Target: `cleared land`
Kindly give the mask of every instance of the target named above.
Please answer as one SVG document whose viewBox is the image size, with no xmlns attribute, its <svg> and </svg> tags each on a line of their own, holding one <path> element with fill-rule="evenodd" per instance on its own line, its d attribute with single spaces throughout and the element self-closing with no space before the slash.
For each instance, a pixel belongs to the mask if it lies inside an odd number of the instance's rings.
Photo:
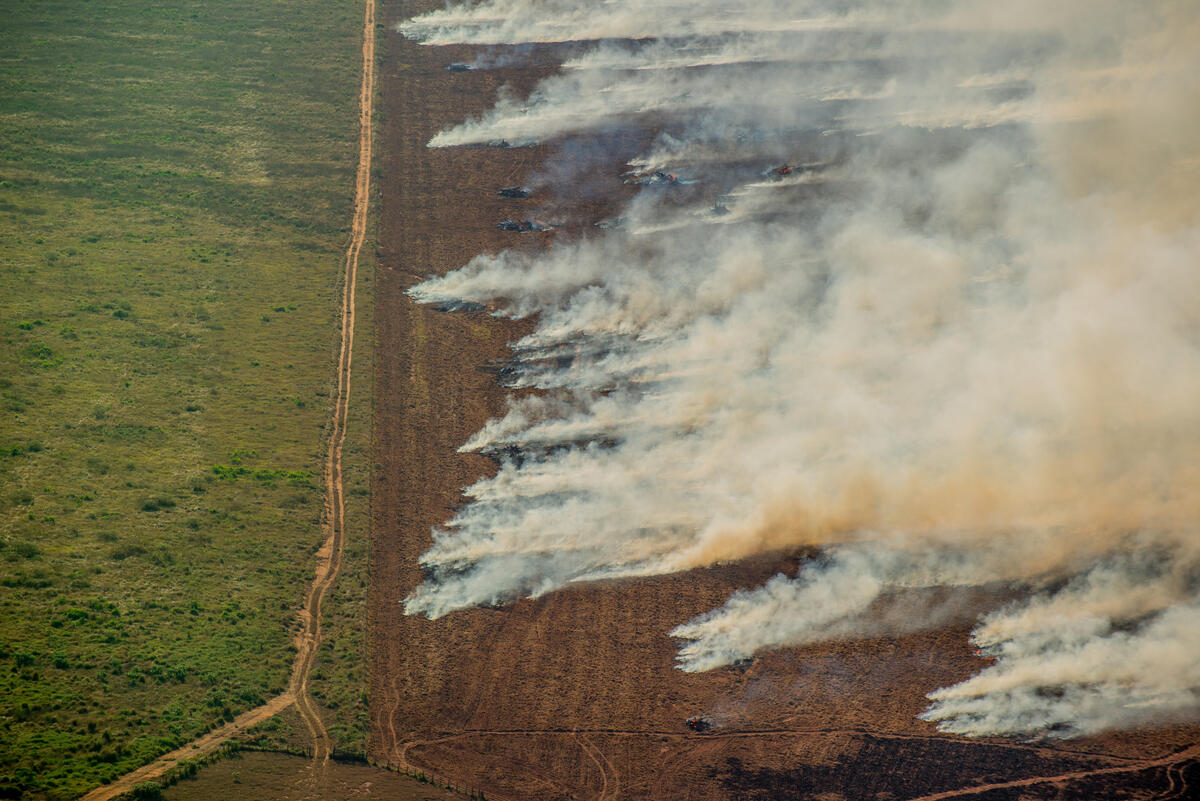
<svg viewBox="0 0 1200 801">
<path fill-rule="evenodd" d="M 478 252 L 548 245 L 557 234 L 510 234 L 494 227 L 518 208 L 536 212 L 548 196 L 512 202 L 494 194 L 535 171 L 551 148 L 430 150 L 424 145 L 436 131 L 489 107 L 501 82 L 527 87 L 554 67 L 548 55 L 537 67 L 449 73 L 444 65 L 473 58 L 469 49 L 419 48 L 390 32 L 383 70 L 381 269 L 377 290 L 376 463 L 371 588 L 371 755 L 375 760 L 441 777 L 485 792 L 488 798 L 911 799 L 991 785 L 974 798 L 1148 798 L 1158 793 L 1179 794 L 1194 785 L 1196 729 L 1173 729 L 1043 745 L 1000 740 L 980 741 L 944 736 L 914 717 L 926 706 L 925 692 L 968 676 L 982 665 L 971 653 L 964 629 L 787 650 L 765 656 L 746 669 L 685 676 L 673 668 L 675 644 L 666 634 L 673 626 L 722 602 L 735 587 L 752 585 L 808 556 L 797 552 L 681 575 L 579 586 L 500 609 L 476 609 L 433 621 L 404 616 L 400 601 L 421 579 L 417 558 L 429 545 L 429 527 L 445 521 L 461 501 L 459 489 L 495 467 L 481 456 L 457 454 L 456 448 L 504 403 L 494 370 L 507 357 L 504 345 L 526 328 L 477 313 L 445 313 L 412 304 L 403 291 L 422 277 L 459 267 Z M 576 231 L 608 215 L 625 191 L 615 177 L 641 140 L 636 132 L 606 142 L 608 189 L 560 193 Z M 689 733 L 683 721 L 694 714 L 706 714 L 722 724 L 710 733 Z M 391 2 L 386 19 L 390 23 L 422 9 Z"/>
<path fill-rule="evenodd" d="M 4 34 L 0 232 L 8 262 L 2 281 L 4 393 L 0 570 L 0 657 L 12 667 L 0 673 L 0 783 L 11 796 L 67 798 L 124 773 L 284 691 L 303 597 L 321 537 L 323 443 L 331 410 L 342 270 L 356 167 L 361 5 L 193 3 L 166 9 L 136 3 L 103 7 L 64 2 L 19 5 L 9 9 Z M 363 702 L 355 658 L 361 647 L 361 626 L 354 626 L 317 657 L 318 700 L 327 699 L 333 746 L 360 747 L 351 739 Z M 365 512 L 365 476 L 350 475 L 348 515 Z M 336 620 L 354 624 L 360 584 L 337 599 Z M 350 442 L 361 453 L 365 430 L 358 428 Z M 361 543 L 347 557 L 362 565 Z"/>
<path fill-rule="evenodd" d="M 167 790 L 165 797 L 171 801 L 242 801 L 247 798 L 256 801 L 286 801 L 338 799 L 380 799 L 384 801 L 452 801 L 462 797 L 452 792 L 364 765 L 331 763 L 326 773 L 325 784 L 315 793 L 307 778 L 309 761 L 301 757 L 278 754 L 247 752 L 208 766 L 196 778 L 183 781 Z"/>
</svg>

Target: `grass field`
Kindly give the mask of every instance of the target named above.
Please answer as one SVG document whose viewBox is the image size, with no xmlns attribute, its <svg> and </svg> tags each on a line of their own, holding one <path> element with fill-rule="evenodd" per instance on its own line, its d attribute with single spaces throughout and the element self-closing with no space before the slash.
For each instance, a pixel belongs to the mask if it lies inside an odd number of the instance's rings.
<svg viewBox="0 0 1200 801">
<path fill-rule="evenodd" d="M 329 416 L 341 259 L 350 217 L 357 139 L 356 103 L 362 6 L 323 2 L 75 2 L 8 2 L 0 38 L 0 512 L 0 797 L 72 798 L 284 689 L 293 652 L 290 640 L 320 534 L 323 428 Z M 366 519 L 367 468 L 349 473 L 347 589 L 336 594 L 331 620 L 355 621 L 364 557 L 352 554 Z M 337 712 L 330 731 L 350 741 L 361 713 L 361 675 L 327 655 L 322 701 Z M 363 649 L 360 624 L 332 634 L 328 653 L 335 657 Z M 362 414 L 353 417 L 346 459 L 352 465 L 370 449 Z"/>
</svg>

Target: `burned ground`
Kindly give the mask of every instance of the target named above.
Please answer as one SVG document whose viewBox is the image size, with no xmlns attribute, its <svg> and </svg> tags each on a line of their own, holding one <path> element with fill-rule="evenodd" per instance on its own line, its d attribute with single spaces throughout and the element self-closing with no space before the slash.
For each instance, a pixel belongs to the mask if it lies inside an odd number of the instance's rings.
<svg viewBox="0 0 1200 801">
<path fill-rule="evenodd" d="M 483 790 L 489 798 L 902 799 L 1000 781 L 1109 768 L 1195 742 L 1195 731 L 1178 730 L 1041 746 L 1014 742 L 979 742 L 945 736 L 915 717 L 927 705 L 926 692 L 965 678 L 984 665 L 967 645 L 968 626 L 900 637 L 829 644 L 772 653 L 743 668 L 688 675 L 675 670 L 671 628 L 722 603 L 735 588 L 760 584 L 807 554 L 780 554 L 684 574 L 573 586 L 534 601 L 455 613 L 434 621 L 405 615 L 401 601 L 423 578 L 417 560 L 430 544 L 430 528 L 445 521 L 462 502 L 461 489 L 496 468 L 493 460 L 456 449 L 505 403 L 495 366 L 508 360 L 506 344 L 530 329 L 526 323 L 499 320 L 474 307 L 443 310 L 415 305 L 404 291 L 423 278 L 460 267 L 480 252 L 552 246 L 558 237 L 584 236 L 594 222 L 611 218 L 638 188 L 621 182 L 622 163 L 649 135 L 635 130 L 606 131 L 577 192 L 561 186 L 516 200 L 496 192 L 554 172 L 546 158 L 574 145 L 429 149 L 425 143 L 439 130 L 489 107 L 505 81 L 525 90 L 555 67 L 553 52 L 533 52 L 530 66 L 456 72 L 445 65 L 473 61 L 471 48 L 421 48 L 391 31 L 393 22 L 422 9 L 390 2 L 382 84 L 380 269 L 375 407 L 377 432 L 370 604 L 372 759 Z M 1104 793 L 1136 798 L 1177 787 L 1194 769 L 1156 769 L 1099 776 Z M 545 216 L 550 195 L 568 204 L 551 209 L 565 223 L 554 231 L 518 235 L 497 229 L 497 219 Z M 1042 797 L 1040 785 L 978 797 Z M 710 731 L 690 732 L 684 721 L 698 714 L 714 721 Z"/>
</svg>

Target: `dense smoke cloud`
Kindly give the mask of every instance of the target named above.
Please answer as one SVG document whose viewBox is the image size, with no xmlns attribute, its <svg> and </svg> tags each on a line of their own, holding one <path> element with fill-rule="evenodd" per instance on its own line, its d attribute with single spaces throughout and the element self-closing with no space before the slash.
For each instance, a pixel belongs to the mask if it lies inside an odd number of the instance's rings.
<svg viewBox="0 0 1200 801">
<path fill-rule="evenodd" d="M 437 134 L 430 146 L 574 138 L 577 150 L 615 126 L 652 124 L 662 132 L 616 181 L 644 181 L 645 188 L 605 230 L 540 254 L 488 255 L 412 289 L 415 299 L 488 301 L 499 315 L 538 317 L 535 332 L 515 344 L 510 384 L 528 390 L 463 446 L 501 459 L 499 473 L 466 490 L 471 502 L 439 531 L 423 561 L 431 577 L 406 600 L 408 611 L 438 616 L 466 606 L 546 593 L 571 581 L 676 571 L 788 547 L 825 545 L 827 556 L 677 628 L 682 670 L 708 670 L 777 647 L 940 625 L 956 616 L 955 592 L 1002 586 L 1028 599 L 988 614 L 973 636 L 997 661 L 972 680 L 932 693 L 927 718 L 966 734 L 1037 733 L 1066 736 L 1196 714 L 1200 580 L 1200 226 L 1200 64 L 1200 12 L 1186 2 L 987 3 L 920 0 L 898 3 L 850 2 L 697 3 L 498 0 L 412 19 L 401 30 L 428 43 L 599 42 L 572 46 L 565 67 L 524 98 L 505 93 L 491 112 Z M 911 600 L 915 588 L 946 588 L 936 605 Z"/>
<path fill-rule="evenodd" d="M 1063 737 L 1155 722 L 1193 719 L 1200 710 L 1200 608 L 1195 599 L 1195 576 L 1182 576 L 1178 565 L 1145 564 L 1143 559 L 1126 559 L 1115 564 L 1105 564 L 1073 580 L 1065 589 L 987 616 L 972 638 L 986 652 L 998 656 L 996 665 L 967 681 L 931 694 L 934 704 L 922 717 L 942 722 L 943 730 L 973 735 L 1046 730 Z"/>
</svg>

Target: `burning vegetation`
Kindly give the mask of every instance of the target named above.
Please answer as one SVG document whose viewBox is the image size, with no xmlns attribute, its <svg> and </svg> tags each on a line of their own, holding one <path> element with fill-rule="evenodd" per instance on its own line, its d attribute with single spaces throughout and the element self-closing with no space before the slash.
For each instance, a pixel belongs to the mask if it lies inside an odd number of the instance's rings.
<svg viewBox="0 0 1200 801">
<path fill-rule="evenodd" d="M 497 304 L 496 314 L 534 320 L 532 332 L 515 343 L 514 387 L 525 390 L 462 447 L 475 453 L 514 446 L 527 455 L 467 489 L 472 502 L 434 533 L 426 561 L 455 567 L 452 579 L 423 582 L 406 600 L 407 611 L 436 617 L 498 597 L 541 594 L 586 579 L 678 572 L 790 549 L 820 547 L 823 555 L 675 628 L 682 671 L 708 672 L 775 649 L 969 623 L 988 661 L 977 676 L 931 692 L 925 718 L 956 734 L 1068 737 L 1200 716 L 1200 551 L 1196 520 L 1200 510 L 1200 291 L 1196 279 L 1200 204 L 1189 180 L 1200 161 L 1195 47 L 1200 11 L 1171 1 L 1073 0 L 1049 13 L 1024 3 L 1001 22 L 987 3 L 853 2 L 835 25 L 804 17 L 808 4 L 783 5 L 812 24 L 800 33 L 781 24 L 778 5 L 700 2 L 683 17 L 646 13 L 642 3 L 530 5 L 520 1 L 430 14 L 406 24 L 406 33 L 440 43 L 591 42 L 528 94 L 503 94 L 492 110 L 435 134 L 430 147 L 608 140 L 616 120 L 648 132 L 624 179 L 643 188 L 593 236 L 539 251 L 485 255 L 411 290 L 416 299 L 459 297 Z M 920 591 L 1002 588 L 1014 599 L 981 616 L 925 600 Z M 553 230 L 538 219 L 505 219 L 498 227 L 518 234 Z M 835 165 L 810 186 L 785 157 L 801 165 Z M 694 182 L 667 165 L 705 177 L 694 191 L 672 191 Z M 559 177 L 581 171 L 563 156 Z"/>
<path fill-rule="evenodd" d="M 542 221 L 534 219 L 518 219 L 508 218 L 497 224 L 501 230 L 524 233 L 537 232 L 544 232 L 553 230 L 554 226 Z"/>
</svg>

